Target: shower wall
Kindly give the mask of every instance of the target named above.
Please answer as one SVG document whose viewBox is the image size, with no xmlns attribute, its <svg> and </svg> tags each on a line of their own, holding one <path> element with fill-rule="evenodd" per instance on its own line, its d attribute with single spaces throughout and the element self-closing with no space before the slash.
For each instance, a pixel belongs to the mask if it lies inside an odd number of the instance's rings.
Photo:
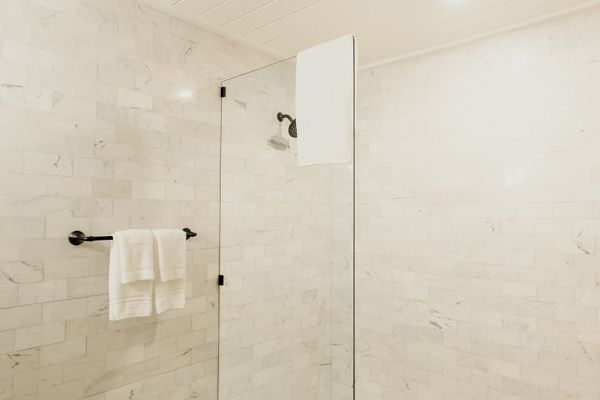
<svg viewBox="0 0 600 400">
<path fill-rule="evenodd" d="M 594 8 L 580 14 L 439 53 L 362 71 L 359 77 L 357 175 L 357 399 L 590 400 L 600 397 L 600 254 L 600 9 Z"/>
<path fill-rule="evenodd" d="M 0 5 L 0 399 L 28 400 L 215 399 L 217 386 L 217 308 L 220 101 L 219 88 L 221 79 L 273 62 L 270 58 L 129 0 L 1 0 Z M 75 228 L 96 236 L 131 227 L 155 228 L 188 226 L 199 234 L 188 242 L 187 308 L 152 317 L 108 323 L 107 312 L 108 243 L 102 242 L 75 247 L 67 243 L 67 234 Z"/>
</svg>

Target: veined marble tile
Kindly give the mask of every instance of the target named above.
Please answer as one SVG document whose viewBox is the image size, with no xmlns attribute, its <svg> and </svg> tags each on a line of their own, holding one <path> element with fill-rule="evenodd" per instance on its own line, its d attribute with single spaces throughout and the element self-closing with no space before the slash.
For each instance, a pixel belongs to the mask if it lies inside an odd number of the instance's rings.
<svg viewBox="0 0 600 400">
<path fill-rule="evenodd" d="M 179 315 L 171 313 L 141 321 L 108 324 L 106 301 L 109 246 L 105 243 L 70 246 L 65 238 L 75 228 L 97 236 L 133 227 L 190 227 L 199 233 L 199 238 L 188 242 L 190 254 L 212 252 L 218 243 L 217 224 L 205 221 L 219 201 L 219 85 L 233 52 L 240 61 L 232 76 L 272 62 L 271 58 L 198 28 L 183 31 L 185 24 L 133 0 L 5 0 L 0 7 L 0 194 L 0 354 L 21 364 L 0 373 L 0 398 L 20 400 L 82 399 L 95 400 L 130 398 L 129 386 L 137 385 L 145 390 L 134 394 L 147 400 L 178 396 L 212 397 L 216 392 L 216 380 L 205 377 L 216 372 L 216 353 L 208 352 L 194 363 L 201 375 L 181 374 L 176 386 L 151 384 L 166 373 L 160 367 L 161 358 L 173 374 L 190 368 L 192 353 L 182 357 L 181 353 L 216 341 L 217 309 L 207 310 L 207 302 L 215 303 L 217 269 L 213 255 L 188 258 L 190 273 L 188 281 L 189 306 Z M 186 55 L 181 44 L 187 41 L 211 47 L 211 52 Z M 200 321 L 198 331 L 192 331 L 192 317 Z M 137 334 L 140 324 L 148 332 Z M 167 146 L 180 154 L 166 153 Z"/>
<path fill-rule="evenodd" d="M 598 63 L 600 47 L 584 43 L 599 41 L 600 10 L 596 7 L 575 15 L 434 54 L 372 68 L 359 73 L 357 125 L 357 347 L 357 398 L 374 400 L 409 399 L 590 399 L 600 396 L 600 385 L 588 374 L 598 370 L 597 233 L 597 156 L 599 142 L 594 138 L 600 127 L 596 112 Z"/>
</svg>

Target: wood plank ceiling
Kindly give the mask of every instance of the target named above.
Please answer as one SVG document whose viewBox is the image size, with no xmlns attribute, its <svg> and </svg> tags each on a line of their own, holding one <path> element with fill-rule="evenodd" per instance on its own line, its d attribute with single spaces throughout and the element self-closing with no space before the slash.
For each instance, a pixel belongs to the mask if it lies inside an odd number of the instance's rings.
<svg viewBox="0 0 600 400">
<path fill-rule="evenodd" d="M 283 58 L 295 55 L 298 51 L 339 36 L 351 33 L 356 34 L 359 48 L 359 64 L 363 66 L 433 50 L 503 31 L 519 28 L 552 17 L 600 4 L 600 0 L 142 0 L 172 15 L 179 16 L 205 27 L 261 48 Z"/>
</svg>

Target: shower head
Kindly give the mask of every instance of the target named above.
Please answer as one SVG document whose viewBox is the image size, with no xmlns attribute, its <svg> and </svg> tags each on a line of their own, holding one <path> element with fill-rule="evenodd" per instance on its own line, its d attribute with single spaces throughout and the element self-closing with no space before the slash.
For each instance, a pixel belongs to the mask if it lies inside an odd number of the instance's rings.
<svg viewBox="0 0 600 400">
<path fill-rule="evenodd" d="M 293 138 L 297 138 L 297 132 L 296 123 L 296 119 L 293 119 L 293 120 L 290 125 L 289 124 L 288 131 L 289 135 Z"/>
<path fill-rule="evenodd" d="M 288 128 L 288 132 L 289 134 L 292 138 L 296 138 L 297 136 L 296 119 L 293 119 L 290 115 L 279 112 L 277 116 L 278 121 L 282 122 L 284 118 L 289 120 L 290 124 Z"/>
</svg>

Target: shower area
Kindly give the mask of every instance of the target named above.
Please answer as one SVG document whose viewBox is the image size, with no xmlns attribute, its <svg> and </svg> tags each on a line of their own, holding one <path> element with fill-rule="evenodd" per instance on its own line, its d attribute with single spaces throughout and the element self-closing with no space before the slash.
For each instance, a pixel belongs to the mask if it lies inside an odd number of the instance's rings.
<svg viewBox="0 0 600 400">
<path fill-rule="evenodd" d="M 219 344 L 219 400 L 319 399 L 592 400 L 600 394 L 600 333 L 598 308 L 600 304 L 600 227 L 598 83 L 598 44 L 600 8 L 591 13 L 562 19 L 427 56 L 361 69 L 358 74 L 355 164 L 327 164 L 299 167 L 297 149 L 303 134 L 301 117 L 296 125 L 294 58 L 225 81 L 222 102 L 220 271 L 225 283 L 220 289 Z"/>
<path fill-rule="evenodd" d="M 326 399 L 353 400 L 354 356 L 354 163 L 326 164 L 299 167 L 297 161 L 297 136 L 302 135 L 302 127 L 295 128 L 295 58 L 223 81 L 222 110 L 220 197 L 220 260 L 218 396 L 221 400 L 256 400 L 283 399 L 306 400 Z"/>
</svg>

